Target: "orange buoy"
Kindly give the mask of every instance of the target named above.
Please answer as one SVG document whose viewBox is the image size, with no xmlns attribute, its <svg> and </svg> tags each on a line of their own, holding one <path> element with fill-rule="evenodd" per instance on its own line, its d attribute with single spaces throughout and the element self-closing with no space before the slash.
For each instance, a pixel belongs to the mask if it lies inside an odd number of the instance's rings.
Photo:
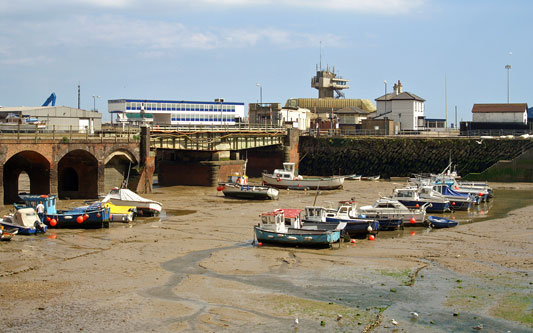
<svg viewBox="0 0 533 333">
<path fill-rule="evenodd" d="M 416 220 L 413 216 L 410 220 L 411 225 L 412 224 L 415 224 Z"/>
<path fill-rule="evenodd" d="M 355 239 L 351 239 L 351 243 L 354 244 L 356 243 L 356 240 Z"/>
<path fill-rule="evenodd" d="M 412 236 L 416 235 L 416 232 L 414 231 L 410 231 L 410 235 Z"/>
<path fill-rule="evenodd" d="M 54 227 L 58 224 L 57 223 L 56 219 L 53 219 L 53 217 L 50 221 L 50 226 Z"/>
<path fill-rule="evenodd" d="M 82 217 L 81 215 L 76 218 L 77 223 L 81 223 L 79 224 L 83 223 L 84 219 L 83 220 L 83 215 Z"/>
<path fill-rule="evenodd" d="M 260 242 L 258 244 L 259 247 L 263 246 L 263 244 L 264 243 Z"/>
<path fill-rule="evenodd" d="M 375 238 L 374 235 L 369 235 L 368 239 L 371 241 L 374 241 Z"/>
<path fill-rule="evenodd" d="M 222 191 L 226 188 L 225 187 L 224 185 L 220 185 L 218 186 L 217 187 L 217 191 Z"/>
<path fill-rule="evenodd" d="M 47 216 L 46 219 L 49 223 L 51 219 L 50 218 L 50 217 Z"/>
<path fill-rule="evenodd" d="M 454 202 L 452 202 L 452 206 L 455 206 L 457 204 Z"/>
<path fill-rule="evenodd" d="M 89 217 L 89 215 L 85 214 L 83 216 L 84 221 L 88 219 Z"/>
<path fill-rule="evenodd" d="M 419 208 L 420 207 L 418 203 L 416 204 L 416 208 Z"/>
</svg>

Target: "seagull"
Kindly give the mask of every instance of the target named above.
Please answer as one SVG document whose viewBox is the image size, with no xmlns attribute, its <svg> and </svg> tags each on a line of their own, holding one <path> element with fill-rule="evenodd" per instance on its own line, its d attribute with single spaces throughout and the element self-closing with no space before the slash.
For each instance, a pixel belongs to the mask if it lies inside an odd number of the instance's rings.
<svg viewBox="0 0 533 333">
<path fill-rule="evenodd" d="M 478 144 L 482 144 L 483 140 L 482 138 L 480 141 L 476 141 L 478 140 L 474 141 Z"/>
<path fill-rule="evenodd" d="M 483 324 L 479 324 L 479 325 L 472 327 L 473 329 L 478 330 L 482 330 L 483 328 Z"/>
<path fill-rule="evenodd" d="M 299 322 L 298 317 L 297 319 L 296 317 L 294 322 L 296 326 L 297 324 L 298 326 Z"/>
<path fill-rule="evenodd" d="M 392 319 L 391 322 L 393 325 L 398 325 L 398 322 L 394 319 Z"/>
<path fill-rule="evenodd" d="M 410 312 L 411 317 L 415 319 L 417 319 L 419 316 L 420 315 L 416 312 Z"/>
<path fill-rule="evenodd" d="M 341 320 L 343 316 L 340 314 L 338 314 L 337 317 L 337 321 L 340 321 Z"/>
</svg>

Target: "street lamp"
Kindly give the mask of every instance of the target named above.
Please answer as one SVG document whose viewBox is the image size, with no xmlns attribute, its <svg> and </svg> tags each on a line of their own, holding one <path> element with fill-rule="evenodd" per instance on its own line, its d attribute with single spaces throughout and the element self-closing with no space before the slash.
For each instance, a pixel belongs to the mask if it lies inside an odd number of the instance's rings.
<svg viewBox="0 0 533 333">
<path fill-rule="evenodd" d="M 386 109 L 387 103 L 387 82 L 388 81 L 384 80 L 385 93 L 384 96 L 385 101 L 384 106 L 384 113 L 387 113 L 387 107 Z"/>
<path fill-rule="evenodd" d="M 101 97 L 96 95 L 95 95 L 91 96 L 93 97 L 93 111 L 96 111 L 95 104 L 96 99 Z"/>
<path fill-rule="evenodd" d="M 260 91 L 260 105 L 262 105 L 262 85 L 260 83 L 256 83 L 256 86 L 259 87 Z"/>
<path fill-rule="evenodd" d="M 507 71 L 507 104 L 511 103 L 510 102 L 509 93 L 509 72 L 511 68 L 511 65 L 507 64 L 505 67 L 505 68 Z"/>
</svg>

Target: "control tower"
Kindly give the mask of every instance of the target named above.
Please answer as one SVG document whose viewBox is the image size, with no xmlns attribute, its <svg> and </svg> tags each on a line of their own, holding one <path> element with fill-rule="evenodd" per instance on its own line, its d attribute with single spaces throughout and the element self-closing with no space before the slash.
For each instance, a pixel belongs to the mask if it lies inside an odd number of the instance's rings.
<svg viewBox="0 0 533 333">
<path fill-rule="evenodd" d="M 327 70 L 319 69 L 317 64 L 317 72 L 316 76 L 312 78 L 311 83 L 311 88 L 316 88 L 319 92 L 319 98 L 345 98 L 344 94 L 341 90 L 349 88 L 348 84 L 349 80 L 338 77 L 334 72 L 334 66 L 331 72 L 328 65 L 326 69 Z M 334 91 L 337 94 L 334 97 Z"/>
</svg>

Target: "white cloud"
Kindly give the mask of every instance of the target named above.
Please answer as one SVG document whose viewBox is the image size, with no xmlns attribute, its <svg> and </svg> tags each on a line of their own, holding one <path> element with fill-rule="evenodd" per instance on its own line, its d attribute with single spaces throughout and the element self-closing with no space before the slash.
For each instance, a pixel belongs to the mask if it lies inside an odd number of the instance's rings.
<svg viewBox="0 0 533 333">
<path fill-rule="evenodd" d="M 215 7 L 228 8 L 263 8 L 267 7 L 283 10 L 294 9 L 342 11 L 391 15 L 410 13 L 424 5 L 427 0 L 303 0 L 189 0 L 152 0 L 148 2 L 137 0 L 71 0 L 67 2 L 60 0 L 43 0 L 33 1 L 24 0 L 20 1 L 0 1 L 0 10 L 6 13 L 11 12 L 24 12 L 29 9 L 36 10 L 72 10 L 81 7 L 99 9 L 144 10 L 148 9 L 163 12 L 173 9 L 198 8 L 211 8 Z"/>
<path fill-rule="evenodd" d="M 340 46 L 343 38 L 328 33 L 316 34 L 272 28 L 243 27 L 237 28 L 203 27 L 199 28 L 186 26 L 180 23 L 157 20 L 135 19 L 112 15 L 102 15 L 100 16 L 79 16 L 45 22 L 21 21 L 16 28 L 10 27 L 10 23 L 0 23 L 0 30 L 8 32 L 0 39 L 5 46 L 0 54 L 0 64 L 27 64 L 42 63 L 47 59 L 53 59 L 65 54 L 76 54 L 76 52 L 98 52 L 107 51 L 132 56 L 160 58 L 167 56 L 173 56 L 187 50 L 235 49 L 253 47 L 259 45 L 274 46 L 279 49 L 314 47 L 321 41 L 327 41 L 330 46 Z"/>
</svg>

